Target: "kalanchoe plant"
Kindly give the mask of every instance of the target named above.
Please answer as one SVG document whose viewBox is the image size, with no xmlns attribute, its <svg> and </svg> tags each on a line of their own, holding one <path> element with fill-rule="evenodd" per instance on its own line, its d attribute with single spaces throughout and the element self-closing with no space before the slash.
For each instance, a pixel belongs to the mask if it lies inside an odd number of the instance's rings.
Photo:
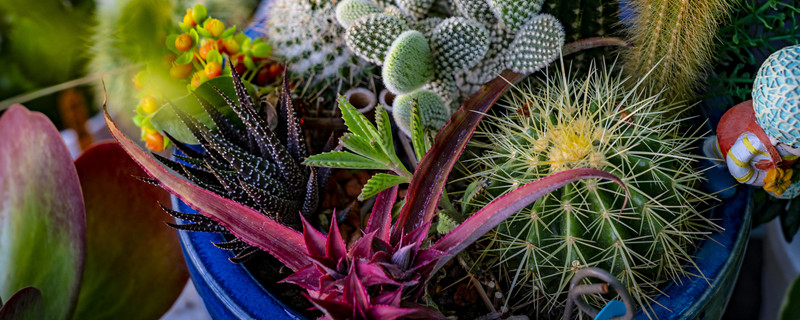
<svg viewBox="0 0 800 320">
<path fill-rule="evenodd" d="M 241 241 L 267 251 L 297 273 L 285 280 L 300 285 L 309 290 L 309 298 L 331 319 L 422 317 L 442 316 L 435 311 L 413 303 L 423 294 L 425 284 L 447 261 L 516 211 L 528 205 L 540 197 L 570 182 L 586 178 L 603 178 L 621 184 L 620 180 L 608 173 L 594 169 L 572 169 L 532 182 L 492 202 L 431 246 L 423 247 L 448 175 L 483 115 L 511 83 L 520 79 L 521 74 L 505 73 L 487 85 L 488 89 L 477 94 L 453 116 L 449 125 L 440 132 L 435 143 L 421 161 L 409 187 L 408 196 L 396 222 L 392 224 L 390 211 L 396 197 L 396 186 L 379 194 L 364 237 L 347 248 L 334 221 L 327 237 L 304 221 L 303 234 L 279 223 L 272 218 L 242 204 L 178 178 L 156 162 L 122 134 L 106 113 L 106 119 L 112 133 L 121 144 L 159 184 L 206 217 L 225 227 Z M 259 146 L 267 150 L 271 145 L 268 141 L 258 140 Z M 349 123 L 351 131 L 363 123 Z"/>
<path fill-rule="evenodd" d="M 235 69 L 231 69 L 236 98 L 236 103 L 221 91 L 217 92 L 245 126 L 242 130 L 201 96 L 196 96 L 218 130 L 213 131 L 196 119 L 177 108 L 173 108 L 180 119 L 189 129 L 205 152 L 197 152 L 173 138 L 176 147 L 185 154 L 176 157 L 194 166 L 187 166 L 154 154 L 163 164 L 182 174 L 196 184 L 219 195 L 256 209 L 263 214 L 287 226 L 299 229 L 301 225 L 297 212 L 308 216 L 316 210 L 319 200 L 319 185 L 316 170 L 301 164 L 308 154 L 303 132 L 293 106 L 288 83 L 288 78 L 284 77 L 283 86 L 278 106 L 279 125 L 275 133 L 270 129 L 265 114 L 256 107 Z M 208 218 L 184 214 L 170 210 L 170 214 L 193 223 L 187 224 L 170 224 L 175 228 L 194 231 L 225 232 L 225 228 Z M 222 249 L 241 250 L 231 261 L 239 262 L 260 250 L 239 240 L 218 244 Z M 323 177 L 327 176 L 328 169 L 323 169 Z"/>
</svg>

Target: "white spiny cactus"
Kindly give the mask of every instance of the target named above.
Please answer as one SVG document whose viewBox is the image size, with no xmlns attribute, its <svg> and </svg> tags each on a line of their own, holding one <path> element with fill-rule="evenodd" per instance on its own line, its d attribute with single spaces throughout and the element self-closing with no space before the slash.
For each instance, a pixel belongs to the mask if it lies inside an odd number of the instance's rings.
<svg viewBox="0 0 800 320">
<path fill-rule="evenodd" d="M 452 1 L 458 15 L 474 20 L 487 25 L 492 25 L 497 23 L 497 19 L 494 14 L 487 0 L 454 0 Z"/>
<path fill-rule="evenodd" d="M 358 56 L 370 62 L 378 65 L 382 65 L 386 54 L 393 42 L 400 34 L 409 29 L 405 22 L 394 16 L 386 14 L 374 14 L 358 20 L 349 27 L 347 31 L 346 40 L 348 47 Z"/>
<path fill-rule="evenodd" d="M 411 116 L 413 101 L 417 100 L 423 127 L 435 130 L 439 130 L 447 121 L 450 117 L 449 109 L 439 95 L 427 90 L 417 90 L 408 94 L 401 95 L 395 98 L 393 105 L 393 116 L 398 126 L 406 135 L 411 136 L 410 130 Z"/>
<path fill-rule="evenodd" d="M 521 28 L 528 23 L 533 16 L 540 12 L 540 11 L 545 0 L 488 0 L 496 17 L 503 26 L 508 30 L 513 33 Z"/>
<path fill-rule="evenodd" d="M 531 73 L 537 71 L 550 63 L 554 57 L 559 55 L 563 46 L 565 37 L 563 29 L 561 25 L 556 18 L 548 14 L 542 14 L 536 16 L 518 32 L 514 41 L 511 45 L 507 59 L 509 68 L 518 73 Z"/>
<path fill-rule="evenodd" d="M 382 75 L 386 88 L 396 94 L 402 94 L 409 93 L 420 88 L 432 79 L 434 74 L 434 64 L 433 59 L 427 39 L 419 32 L 414 30 L 410 30 L 402 33 L 392 44 L 385 57 Z"/>
<path fill-rule="evenodd" d="M 436 62 L 437 72 L 442 75 L 451 75 L 458 71 L 464 70 L 472 67 L 480 61 L 487 52 L 489 43 L 488 34 L 483 25 L 473 20 L 459 17 L 451 17 L 440 23 L 434 30 L 430 41 L 432 49 Z"/>
<path fill-rule="evenodd" d="M 356 21 L 361 18 L 375 13 L 379 13 L 383 11 L 377 4 L 370 0 L 344 0 L 336 6 L 336 16 L 337 20 L 344 28 L 348 28 Z"/>
<path fill-rule="evenodd" d="M 433 4 L 435 0 L 396 0 L 398 7 L 402 10 L 408 15 L 416 19 L 420 19 L 425 17 Z"/>
</svg>

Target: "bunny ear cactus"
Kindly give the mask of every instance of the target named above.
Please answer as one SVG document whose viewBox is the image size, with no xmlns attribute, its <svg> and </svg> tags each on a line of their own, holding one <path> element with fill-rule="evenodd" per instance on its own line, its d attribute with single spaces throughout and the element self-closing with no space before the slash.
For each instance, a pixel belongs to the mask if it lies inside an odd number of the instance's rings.
<svg viewBox="0 0 800 320">
<path fill-rule="evenodd" d="M 512 33 L 517 32 L 521 27 L 525 25 L 541 10 L 544 0 L 484 0 L 488 1 L 495 15 L 502 24 L 505 29 Z"/>
<path fill-rule="evenodd" d="M 380 13 L 383 11 L 380 7 L 370 0 L 344 0 L 336 8 L 336 16 L 337 20 L 342 27 L 349 28 L 357 19 L 376 13 Z"/>
<path fill-rule="evenodd" d="M 401 94 L 408 93 L 420 88 L 430 80 L 431 80 L 434 74 L 434 65 L 433 56 L 428 41 L 420 32 L 414 30 L 410 30 L 402 33 L 395 39 L 386 55 L 382 74 L 384 83 L 388 89 L 396 94 Z"/>
<path fill-rule="evenodd" d="M 497 23 L 497 18 L 487 0 L 454 0 L 452 1 L 458 15 L 474 20 L 486 25 L 493 25 Z"/>
<path fill-rule="evenodd" d="M 393 42 L 405 31 L 409 29 L 405 22 L 395 16 L 386 14 L 376 14 L 364 18 L 357 21 L 350 26 L 347 31 L 346 39 L 348 47 L 358 56 L 370 62 L 378 65 L 382 65 L 385 57 Z"/>
<path fill-rule="evenodd" d="M 527 24 L 520 29 L 511 45 L 506 59 L 508 67 L 514 71 L 520 73 L 531 73 L 539 70 L 550 63 L 554 57 L 559 55 L 564 42 L 564 32 L 561 25 L 556 18 L 548 14 L 543 14 L 535 17 Z"/>
<path fill-rule="evenodd" d="M 576 79 L 563 75 L 551 78 L 538 89 L 524 87 L 513 93 L 506 106 L 507 113 L 489 117 L 485 127 L 475 145 L 485 151 L 478 159 L 474 177 L 477 184 L 487 184 L 482 197 L 472 197 L 468 207 L 476 207 L 535 179 L 574 168 L 591 168 L 609 171 L 620 177 L 629 190 L 631 205 L 629 209 L 622 209 L 626 198 L 616 185 L 590 180 L 573 183 L 543 198 L 502 224 L 489 239 L 483 252 L 488 259 L 481 262 L 486 265 L 502 265 L 516 284 L 527 284 L 537 289 L 514 289 L 521 302 L 540 300 L 551 306 L 563 305 L 570 278 L 576 269 L 595 266 L 608 270 L 624 283 L 640 306 L 647 306 L 650 297 L 658 293 L 657 286 L 688 273 L 686 263 L 691 263 L 691 245 L 716 227 L 703 216 L 704 208 L 714 201 L 714 197 L 696 188 L 702 178 L 699 170 L 692 168 L 698 158 L 692 155 L 693 147 L 702 135 L 683 129 L 686 119 L 667 119 L 666 113 L 686 110 L 683 106 L 658 107 L 660 96 L 644 96 L 628 91 L 620 77 L 611 75 L 607 70 L 592 70 L 586 79 Z"/>
<path fill-rule="evenodd" d="M 489 85 L 491 89 L 469 102 L 457 112 L 449 126 L 443 129 L 439 140 L 424 157 L 418 168 L 422 176 L 415 175 L 409 187 L 409 195 L 396 223 L 392 223 L 392 208 L 397 196 L 397 188 L 393 187 L 381 192 L 376 199 L 364 236 L 347 248 L 334 219 L 327 237 L 302 218 L 303 233 L 277 223 L 268 216 L 176 177 L 150 157 L 124 136 L 106 114 L 106 120 L 113 135 L 135 160 L 149 172 L 159 185 L 172 192 L 206 217 L 218 222 L 244 242 L 267 251 L 296 272 L 284 281 L 295 283 L 309 290 L 309 299 L 330 318 L 394 319 L 404 317 L 443 318 L 438 312 L 414 303 L 423 294 L 425 285 L 447 261 L 513 213 L 553 190 L 577 180 L 588 178 L 608 179 L 621 184 L 620 180 L 608 173 L 593 169 L 577 169 L 564 171 L 523 186 L 490 204 L 457 227 L 450 233 L 430 246 L 423 246 L 447 177 L 478 123 L 488 109 L 519 75 L 504 74 L 509 80 L 498 78 Z M 362 133 L 371 129 L 359 120 L 350 122 L 351 129 Z"/>
<path fill-rule="evenodd" d="M 489 43 L 488 34 L 483 25 L 473 20 L 456 17 L 446 19 L 442 22 L 432 31 L 431 42 L 432 51 L 435 57 L 437 72 L 441 75 L 450 75 L 458 71 L 470 68 L 479 62 L 487 52 Z"/>
<path fill-rule="evenodd" d="M 411 136 L 411 120 L 412 108 L 415 102 L 418 104 L 421 116 L 421 120 L 424 127 L 429 129 L 436 130 L 442 127 L 446 123 L 450 116 L 449 108 L 439 95 L 427 90 L 420 89 L 411 93 L 396 97 L 393 106 L 393 116 L 397 125 L 406 135 Z"/>
<path fill-rule="evenodd" d="M 395 0 L 400 9 L 408 15 L 416 19 L 421 19 L 425 17 L 433 4 L 435 0 Z"/>
</svg>

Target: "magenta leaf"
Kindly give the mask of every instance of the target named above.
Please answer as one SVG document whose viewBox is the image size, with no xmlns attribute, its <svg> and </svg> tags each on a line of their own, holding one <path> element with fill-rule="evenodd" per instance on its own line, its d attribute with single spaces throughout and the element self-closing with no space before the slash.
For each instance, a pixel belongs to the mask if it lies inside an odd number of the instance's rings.
<svg viewBox="0 0 800 320">
<path fill-rule="evenodd" d="M 374 305 L 367 313 L 367 318 L 372 319 L 391 320 L 403 318 L 418 312 L 418 310 L 414 309 L 405 308 L 386 305 Z"/>
<path fill-rule="evenodd" d="M 339 230 L 335 211 L 332 216 L 332 221 L 331 223 L 326 245 L 326 252 L 328 258 L 337 261 L 347 255 L 347 250 L 346 245 Z"/>
<path fill-rule="evenodd" d="M 431 221 L 434 215 L 448 176 L 480 121 L 488 110 L 513 83 L 522 79 L 524 75 L 505 70 L 496 78 L 485 84 L 477 93 L 473 94 L 457 112 L 451 117 L 449 121 L 436 137 L 433 146 L 424 156 L 416 169 L 408 189 L 407 200 L 400 213 L 392 238 L 393 243 L 398 241 L 401 233 L 416 229 Z"/>
<path fill-rule="evenodd" d="M 461 251 L 516 212 L 529 205 L 541 197 L 567 184 L 578 180 L 590 178 L 600 178 L 610 180 L 625 188 L 627 200 L 627 187 L 615 176 L 602 170 L 582 168 L 562 171 L 524 185 L 496 199 L 474 214 L 460 225 L 433 245 L 430 249 L 447 252 L 451 257 Z M 440 259 L 430 276 L 445 264 L 448 259 Z"/>
<path fill-rule="evenodd" d="M 303 233 L 309 256 L 324 257 L 326 254 L 326 243 L 327 239 L 322 233 L 317 230 L 307 221 L 303 215 L 299 215 L 303 226 Z"/>
<path fill-rule="evenodd" d="M 86 206 L 86 219 L 87 255 L 78 302 L 73 319 L 95 319 L 124 318 L 135 314 L 137 319 L 158 319 L 169 309 L 182 291 L 188 279 L 188 273 L 176 232 L 164 224 L 166 217 L 158 203 L 170 203 L 169 193 L 158 187 L 136 179 L 147 175 L 116 142 L 111 141 L 93 146 L 84 152 L 75 162 L 81 185 Z"/>
<path fill-rule="evenodd" d="M 34 320 L 45 319 L 44 304 L 42 297 L 41 291 L 34 287 L 26 287 L 19 290 L 6 301 L 0 308 L 0 320 Z"/>
<path fill-rule="evenodd" d="M 253 209 L 196 186 L 180 178 L 162 166 L 143 151 L 120 131 L 106 110 L 105 115 L 106 122 L 113 136 L 135 161 L 153 178 L 165 189 L 200 213 L 215 220 L 225 227 L 238 238 L 247 243 L 266 251 L 293 270 L 298 270 L 312 263 L 307 254 L 307 250 L 302 234 L 273 220 Z"/>
<path fill-rule="evenodd" d="M 377 232 L 376 237 L 387 242 L 389 239 L 391 228 L 391 214 L 392 208 L 396 200 L 398 188 L 396 185 L 381 192 L 377 195 L 375 203 L 365 231 L 367 233 Z"/>
<path fill-rule="evenodd" d="M 79 295 L 80 283 L 86 256 L 86 230 L 85 207 L 78 175 L 70 155 L 57 129 L 46 116 L 37 112 L 31 112 L 18 104 L 9 108 L 0 118 L 0 296 L 7 297 L 27 286 L 34 286 L 41 290 L 47 317 L 55 319 L 65 319 L 71 316 Z"/>
</svg>

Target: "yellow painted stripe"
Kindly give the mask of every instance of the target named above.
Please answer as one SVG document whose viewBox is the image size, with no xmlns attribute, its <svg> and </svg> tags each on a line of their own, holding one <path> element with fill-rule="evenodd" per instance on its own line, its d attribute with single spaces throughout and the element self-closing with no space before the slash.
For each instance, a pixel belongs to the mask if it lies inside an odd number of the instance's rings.
<svg viewBox="0 0 800 320">
<path fill-rule="evenodd" d="M 751 168 L 745 176 L 740 178 L 738 177 L 733 177 L 740 183 L 744 183 L 748 181 L 752 177 L 754 170 Z"/>
<path fill-rule="evenodd" d="M 745 134 L 743 138 L 743 141 L 745 146 L 751 153 L 761 155 L 767 157 L 770 155 L 766 152 L 755 148 L 750 141 L 747 135 Z"/>
<path fill-rule="evenodd" d="M 719 159 L 724 159 L 724 157 L 721 153 L 721 149 L 719 144 L 719 140 L 717 139 L 715 139 L 715 143 L 716 147 L 714 150 L 714 151 Z"/>
<path fill-rule="evenodd" d="M 733 152 L 729 151 L 728 154 L 728 155 L 734 162 L 738 167 L 745 168 L 749 167 L 748 164 L 745 163 L 736 158 Z"/>
<path fill-rule="evenodd" d="M 798 156 L 793 154 L 788 154 L 780 157 L 784 160 L 794 160 L 798 158 Z"/>
</svg>

